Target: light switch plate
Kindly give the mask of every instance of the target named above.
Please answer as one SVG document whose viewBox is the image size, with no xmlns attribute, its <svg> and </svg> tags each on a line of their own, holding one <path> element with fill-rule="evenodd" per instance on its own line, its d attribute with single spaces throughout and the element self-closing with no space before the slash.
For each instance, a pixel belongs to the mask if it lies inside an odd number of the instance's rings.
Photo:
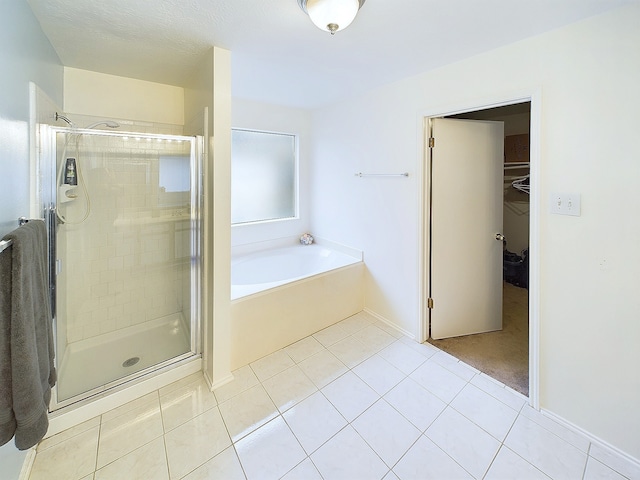
<svg viewBox="0 0 640 480">
<path fill-rule="evenodd" d="M 551 213 L 560 215 L 581 216 L 581 198 L 580 194 L 574 193 L 552 193 L 550 200 L 550 209 Z"/>
</svg>

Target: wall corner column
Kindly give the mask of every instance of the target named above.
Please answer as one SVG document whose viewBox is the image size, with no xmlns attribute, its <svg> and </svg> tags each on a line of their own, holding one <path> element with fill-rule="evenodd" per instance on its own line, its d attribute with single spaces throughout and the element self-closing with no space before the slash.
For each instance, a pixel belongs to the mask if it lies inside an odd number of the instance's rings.
<svg viewBox="0 0 640 480">
<path fill-rule="evenodd" d="M 210 343 L 211 365 L 205 365 L 214 386 L 225 382 L 230 378 L 231 344 L 230 291 L 231 231 L 231 52 L 214 46 L 213 51 L 213 104 L 209 142 L 210 164 L 209 176 L 206 180 L 212 187 L 206 200 L 212 216 L 212 231 L 211 242 L 207 247 L 212 249 L 213 271 L 213 282 L 204 297 L 211 295 L 212 325 Z"/>
</svg>

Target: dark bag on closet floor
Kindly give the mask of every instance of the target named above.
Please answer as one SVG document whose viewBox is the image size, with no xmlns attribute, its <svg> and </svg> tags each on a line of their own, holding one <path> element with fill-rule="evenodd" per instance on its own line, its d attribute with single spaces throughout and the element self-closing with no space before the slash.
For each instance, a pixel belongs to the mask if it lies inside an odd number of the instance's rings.
<svg viewBox="0 0 640 480">
<path fill-rule="evenodd" d="M 523 258 L 519 255 L 515 253 L 505 250 L 503 256 L 503 277 L 505 282 L 518 286 L 521 278 L 521 273 L 523 262 Z"/>
<path fill-rule="evenodd" d="M 521 255 L 505 250 L 503 256 L 503 277 L 506 282 L 519 287 L 528 288 L 529 272 L 529 263 L 528 248 L 523 250 Z"/>
</svg>

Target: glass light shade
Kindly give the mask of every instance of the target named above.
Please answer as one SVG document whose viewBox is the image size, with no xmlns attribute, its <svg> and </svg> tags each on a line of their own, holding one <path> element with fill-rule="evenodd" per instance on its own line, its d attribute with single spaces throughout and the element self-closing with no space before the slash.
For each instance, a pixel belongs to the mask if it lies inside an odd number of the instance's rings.
<svg viewBox="0 0 640 480">
<path fill-rule="evenodd" d="M 306 9 L 309 16 L 313 23 L 319 28 L 326 31 L 330 31 L 332 34 L 336 31 L 342 30 L 352 23 L 356 16 L 360 6 L 359 0 L 307 0 L 306 5 Z"/>
</svg>

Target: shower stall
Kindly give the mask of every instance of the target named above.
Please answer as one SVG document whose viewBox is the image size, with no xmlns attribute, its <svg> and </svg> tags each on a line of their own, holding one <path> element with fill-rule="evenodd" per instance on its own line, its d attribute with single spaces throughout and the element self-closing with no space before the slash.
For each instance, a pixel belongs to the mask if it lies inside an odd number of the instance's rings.
<svg viewBox="0 0 640 480">
<path fill-rule="evenodd" d="M 40 192 L 49 232 L 51 302 L 53 309 L 58 381 L 52 404 L 54 410 L 121 386 L 140 377 L 146 377 L 180 362 L 192 360 L 200 354 L 199 318 L 201 299 L 201 138 L 195 137 L 120 132 L 92 129 L 105 126 L 113 128 L 112 122 L 100 122 L 86 129 L 46 127 L 41 131 Z"/>
</svg>

